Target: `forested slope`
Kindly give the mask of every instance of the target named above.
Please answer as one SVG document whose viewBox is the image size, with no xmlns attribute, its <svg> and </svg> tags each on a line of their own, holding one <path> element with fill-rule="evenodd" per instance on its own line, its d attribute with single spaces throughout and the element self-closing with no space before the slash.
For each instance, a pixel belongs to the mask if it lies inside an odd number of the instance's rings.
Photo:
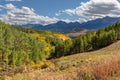
<svg viewBox="0 0 120 80">
<path fill-rule="evenodd" d="M 84 52 L 89 51 L 91 51 L 99 49 L 107 46 L 117 41 L 118 40 L 120 40 L 120 23 L 118 22 L 116 23 L 111 25 L 105 28 L 100 29 L 97 31 L 90 32 L 84 35 L 80 35 L 80 36 L 73 40 L 73 46 L 71 48 L 71 52 L 70 50 L 71 54 Z"/>
<path fill-rule="evenodd" d="M 61 53 L 62 54 L 62 56 L 70 55 L 80 53 L 92 51 L 100 49 L 105 47 L 119 40 L 120 40 L 120 22 L 116 22 L 115 24 L 112 24 L 104 28 L 102 28 L 96 31 L 90 32 L 84 35 L 80 35 L 80 36 L 72 40 L 72 43 L 70 40 L 69 43 L 64 43 L 63 45 L 59 45 L 59 50 L 56 51 L 60 52 L 59 54 L 58 52 L 55 56 L 54 54 L 54 57 L 61 57 Z M 69 47 L 64 47 L 67 45 Z"/>
<path fill-rule="evenodd" d="M 45 59 L 52 57 L 52 55 L 56 53 L 56 48 L 58 48 L 59 44 L 61 44 L 65 42 L 67 40 L 71 40 L 71 39 L 61 34 L 55 33 L 44 31 L 38 31 L 30 29 L 25 29 L 12 26 L 9 25 L 2 22 L 0 22 L 0 67 L 5 67 L 6 65 L 17 66 L 25 64 L 36 63 L 37 63 L 42 60 Z"/>
</svg>

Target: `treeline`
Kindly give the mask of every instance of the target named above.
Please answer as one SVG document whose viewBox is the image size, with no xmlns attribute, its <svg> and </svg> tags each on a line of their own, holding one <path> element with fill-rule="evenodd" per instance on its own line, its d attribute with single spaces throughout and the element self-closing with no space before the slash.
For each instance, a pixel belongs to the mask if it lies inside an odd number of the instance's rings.
<svg viewBox="0 0 120 80">
<path fill-rule="evenodd" d="M 116 23 L 111 25 L 105 28 L 103 28 L 97 31 L 90 32 L 84 35 L 80 35 L 80 36 L 73 40 L 73 45 L 72 45 L 70 50 L 72 50 L 68 53 L 72 54 L 76 53 L 80 53 L 90 51 L 99 49 L 107 46 L 116 41 L 120 39 L 120 23 L 118 22 Z"/>
<path fill-rule="evenodd" d="M 65 41 L 65 42 L 61 44 L 57 47 L 56 52 L 53 56 L 54 57 L 59 57 L 73 54 L 86 52 L 96 50 L 107 46 L 117 41 L 118 40 L 120 40 L 120 22 L 118 22 L 116 23 L 111 25 L 105 28 L 103 28 L 99 30 L 91 32 L 88 33 L 84 35 L 80 35 L 80 36 L 72 40 Z"/>
</svg>

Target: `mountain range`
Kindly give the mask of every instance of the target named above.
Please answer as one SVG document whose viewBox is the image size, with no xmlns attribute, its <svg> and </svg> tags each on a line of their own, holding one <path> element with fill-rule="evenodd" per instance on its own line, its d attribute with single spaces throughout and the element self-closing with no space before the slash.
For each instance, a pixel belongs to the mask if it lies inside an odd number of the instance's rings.
<svg viewBox="0 0 120 80">
<path fill-rule="evenodd" d="M 92 30 L 96 30 L 104 27 L 114 23 L 118 21 L 120 21 L 120 17 L 110 17 L 106 16 L 108 17 L 100 18 L 93 20 L 81 23 L 77 22 L 73 22 L 67 23 L 63 21 L 60 21 L 56 23 L 43 26 L 44 25 L 38 24 L 28 24 L 22 25 L 22 27 L 35 29 L 36 30 L 45 30 L 54 32 L 67 33 L 72 32 L 76 32 L 80 31 L 84 29 Z"/>
</svg>

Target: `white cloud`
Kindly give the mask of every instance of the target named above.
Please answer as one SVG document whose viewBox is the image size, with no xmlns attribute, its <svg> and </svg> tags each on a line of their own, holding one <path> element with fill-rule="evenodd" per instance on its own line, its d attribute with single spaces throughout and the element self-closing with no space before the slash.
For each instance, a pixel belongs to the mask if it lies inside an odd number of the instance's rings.
<svg viewBox="0 0 120 80">
<path fill-rule="evenodd" d="M 90 20 L 98 18 L 101 18 L 106 16 L 115 17 L 120 17 L 120 2 L 116 0 L 91 0 L 87 2 L 83 2 L 79 5 L 81 6 L 79 6 L 74 9 L 67 9 L 62 12 L 69 14 L 70 15 L 75 15 L 85 18 L 86 20 Z"/>
<path fill-rule="evenodd" d="M 71 20 L 67 19 L 60 19 L 60 21 L 63 21 L 67 23 L 73 22 Z"/>
<path fill-rule="evenodd" d="M 7 9 L 15 9 L 16 7 L 12 4 L 6 4 L 5 7 Z"/>
<path fill-rule="evenodd" d="M 60 19 L 60 21 L 63 21 L 67 23 L 74 22 L 80 22 L 78 23 L 86 22 L 86 20 L 84 19 L 79 18 L 79 19 L 72 20 L 68 19 Z"/>
<path fill-rule="evenodd" d="M 1 12 L 3 8 L 6 8 L 4 6 L 0 5 L 0 10 Z"/>
<path fill-rule="evenodd" d="M 62 14 L 60 12 L 55 14 L 56 16 L 60 16 Z"/>
<path fill-rule="evenodd" d="M 23 0 L 6 0 L 4 1 L 11 2 L 19 2 Z"/>
<path fill-rule="evenodd" d="M 68 9 L 62 12 L 65 12 L 70 15 L 71 15 L 75 14 L 75 10 L 73 9 L 74 10 L 70 9 Z"/>
<path fill-rule="evenodd" d="M 59 10 L 56 14 L 55 12 L 55 16 L 59 16 L 62 15 L 63 11 Z"/>
<path fill-rule="evenodd" d="M 45 25 L 57 22 L 59 20 L 56 18 L 51 18 L 47 16 L 42 16 L 35 13 L 34 9 L 30 8 L 24 6 L 20 8 L 15 7 L 13 4 L 6 4 L 5 7 L 7 9 L 7 13 L 3 15 L 0 15 L 3 17 L 0 17 L 1 20 L 7 23 L 15 25 L 16 23 L 16 25 L 29 24 L 27 23 L 36 24 L 40 24 Z"/>
</svg>

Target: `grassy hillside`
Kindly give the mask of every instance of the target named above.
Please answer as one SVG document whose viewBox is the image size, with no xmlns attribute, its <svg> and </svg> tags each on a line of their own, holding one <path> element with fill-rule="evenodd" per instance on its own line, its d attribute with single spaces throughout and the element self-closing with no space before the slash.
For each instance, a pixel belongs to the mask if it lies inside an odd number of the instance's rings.
<svg viewBox="0 0 120 80">
<path fill-rule="evenodd" d="M 117 42 L 107 47 L 96 51 L 73 55 L 64 57 L 58 59 L 50 60 L 51 64 L 55 64 L 51 66 L 54 68 L 47 68 L 43 70 L 37 70 L 25 73 L 19 74 L 15 74 L 17 75 L 11 77 L 7 77 L 8 79 L 13 80 L 24 80 L 22 79 L 29 80 L 92 80 L 115 80 L 119 79 L 120 71 L 120 41 Z"/>
</svg>

